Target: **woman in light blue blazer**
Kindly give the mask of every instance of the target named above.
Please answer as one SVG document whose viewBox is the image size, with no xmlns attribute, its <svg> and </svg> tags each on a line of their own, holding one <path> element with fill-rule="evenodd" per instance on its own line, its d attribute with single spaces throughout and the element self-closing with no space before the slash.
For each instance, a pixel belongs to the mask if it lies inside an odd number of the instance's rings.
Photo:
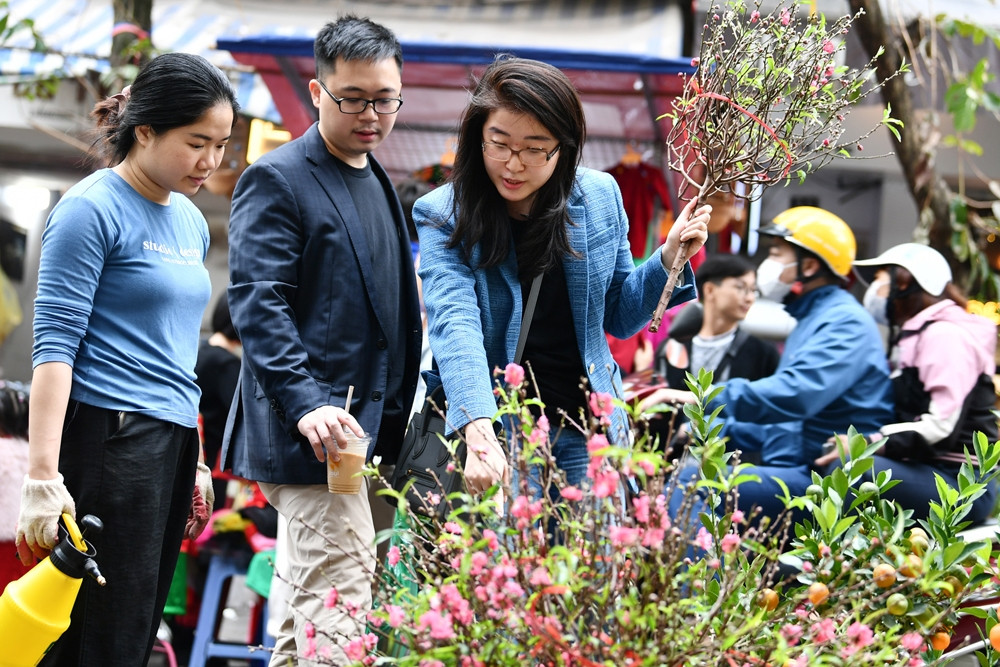
<svg viewBox="0 0 1000 667">
<path fill-rule="evenodd" d="M 681 243 L 688 240 L 687 257 L 696 252 L 707 240 L 708 205 L 692 213 L 693 203 L 684 208 L 661 250 L 635 268 L 627 239 L 628 223 L 619 189 L 610 175 L 578 166 L 585 137 L 585 119 L 578 93 L 563 72 L 542 62 L 502 56 L 486 69 L 462 118 L 457 152 L 450 182 L 419 199 L 412 210 L 420 240 L 420 272 L 427 311 L 429 340 L 439 373 L 428 376 L 428 394 L 442 382 L 448 402 L 448 429 L 464 434 L 468 447 L 464 481 L 474 494 L 507 477 L 508 462 L 490 423 L 497 411 L 493 371 L 512 361 L 521 327 L 523 304 L 535 276 L 543 277 L 522 360 L 538 383 L 529 390 L 545 403 L 555 461 L 569 484 L 578 485 L 585 476 L 589 457 L 583 435 L 563 419 L 563 413 L 577 419 L 591 390 L 620 396 L 620 372 L 611 355 L 604 332 L 626 339 L 649 322 Z M 686 265 L 670 306 L 695 298 L 691 267 Z M 608 437 L 619 444 L 627 443 L 628 425 L 620 408 L 613 415 Z"/>
</svg>

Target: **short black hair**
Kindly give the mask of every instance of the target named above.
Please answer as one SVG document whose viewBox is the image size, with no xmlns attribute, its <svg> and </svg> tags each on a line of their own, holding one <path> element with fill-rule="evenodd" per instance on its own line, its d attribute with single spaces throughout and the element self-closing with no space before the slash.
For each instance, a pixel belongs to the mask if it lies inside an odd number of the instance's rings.
<svg viewBox="0 0 1000 667">
<path fill-rule="evenodd" d="M 409 235 L 411 241 L 417 241 L 418 239 L 416 228 L 412 213 L 413 205 L 419 198 L 433 190 L 435 186 L 423 180 L 416 178 L 408 178 L 396 184 L 395 188 L 402 207 Z"/>
<path fill-rule="evenodd" d="M 403 66 L 403 57 L 401 45 L 394 33 L 388 28 L 369 19 L 347 14 L 327 24 L 321 29 L 314 42 L 314 55 L 316 66 L 316 79 L 322 81 L 326 76 L 334 71 L 336 60 L 341 57 L 346 61 L 356 61 L 374 63 L 390 58 L 394 59 L 401 71 Z"/>
<path fill-rule="evenodd" d="M 706 283 L 720 284 L 723 279 L 740 277 L 750 273 L 755 272 L 756 268 L 750 260 L 742 255 L 726 254 L 715 254 L 707 257 L 699 266 L 695 273 L 697 290 L 701 294 Z"/>
<path fill-rule="evenodd" d="M 239 336 L 232 321 L 228 301 L 227 292 L 223 291 L 217 300 L 213 312 L 211 322 L 213 332 L 217 332 L 221 333 L 230 340 L 235 341 L 240 341 Z"/>
<path fill-rule="evenodd" d="M 14 381 L 0 380 L 0 435 L 24 439 L 28 438 L 28 413 L 30 385 Z"/>
</svg>

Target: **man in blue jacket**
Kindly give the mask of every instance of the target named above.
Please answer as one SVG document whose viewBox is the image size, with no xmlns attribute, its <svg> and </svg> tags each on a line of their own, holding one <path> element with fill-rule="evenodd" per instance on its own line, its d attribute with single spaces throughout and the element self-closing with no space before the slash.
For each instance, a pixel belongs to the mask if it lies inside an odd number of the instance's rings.
<svg viewBox="0 0 1000 667">
<path fill-rule="evenodd" d="M 294 589 L 271 663 L 284 666 L 290 656 L 314 647 L 320 656 L 328 649 L 334 665 L 348 662 L 339 644 L 363 633 L 372 601 L 371 582 L 375 567 L 374 528 L 367 494 L 331 494 L 326 485 L 326 456 L 335 457 L 347 431 L 372 436 L 368 458 L 376 454 L 394 462 L 407 423 L 416 385 L 421 343 L 421 324 L 411 249 L 400 203 L 384 170 L 369 153 L 390 133 L 401 104 L 402 47 L 391 31 L 368 20 L 347 15 L 322 28 L 315 42 L 316 74 L 308 89 L 320 120 L 301 137 L 264 156 L 244 172 L 234 193 L 230 226 L 230 307 L 244 347 L 241 387 L 230 418 L 223 457 L 235 474 L 258 482 L 265 497 L 289 521 L 288 562 Z M 330 609 L 323 604 L 333 586 L 341 603 Z M 311 625 L 325 630 L 310 637 Z M 353 399 L 347 411 L 347 396 L 353 386 Z"/>
<path fill-rule="evenodd" d="M 757 285 L 763 297 L 782 303 L 798 323 L 787 339 L 779 365 L 773 375 L 755 381 L 732 377 L 708 410 L 724 404 L 722 436 L 729 438 L 728 448 L 759 452 L 761 463 L 748 471 L 761 477 L 759 482 L 746 482 L 739 487 L 741 508 L 747 511 L 758 505 L 766 516 L 775 516 L 783 510 L 783 503 L 775 497 L 782 491 L 775 479 L 783 480 L 792 495 L 803 495 L 810 482 L 811 464 L 834 433 L 845 433 L 850 425 L 864 434 L 882 425 L 892 416 L 891 385 L 883 344 L 874 320 L 854 296 L 844 289 L 856 251 L 855 237 L 844 220 L 820 208 L 803 206 L 789 209 L 759 230 L 762 235 L 773 237 L 768 256 L 757 269 Z"/>
</svg>

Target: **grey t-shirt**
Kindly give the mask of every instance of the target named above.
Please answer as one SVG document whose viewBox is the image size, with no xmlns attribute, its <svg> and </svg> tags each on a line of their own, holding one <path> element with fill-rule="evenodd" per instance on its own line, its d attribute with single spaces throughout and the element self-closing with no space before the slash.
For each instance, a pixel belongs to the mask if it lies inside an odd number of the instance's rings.
<svg viewBox="0 0 1000 667">
<path fill-rule="evenodd" d="M 716 336 L 705 338 L 697 335 L 692 339 L 691 367 L 696 373 L 698 369 L 704 368 L 715 372 L 735 338 L 737 329 L 733 327 L 731 331 Z M 727 365 L 713 377 L 713 382 L 718 383 L 723 382 L 729 378 L 729 366 Z"/>
</svg>

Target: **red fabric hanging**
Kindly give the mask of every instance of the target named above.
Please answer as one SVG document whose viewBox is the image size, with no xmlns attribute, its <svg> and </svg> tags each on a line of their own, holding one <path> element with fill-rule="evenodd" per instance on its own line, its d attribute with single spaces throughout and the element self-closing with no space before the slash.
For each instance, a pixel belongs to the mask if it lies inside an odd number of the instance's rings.
<svg viewBox="0 0 1000 667">
<path fill-rule="evenodd" d="M 634 165 L 619 163 L 607 170 L 615 179 L 622 193 L 624 207 L 629 220 L 629 242 L 633 258 L 644 259 L 647 255 L 647 241 L 657 197 L 663 210 L 672 211 L 670 196 L 666 179 L 661 169 L 647 163 L 641 162 Z"/>
</svg>

